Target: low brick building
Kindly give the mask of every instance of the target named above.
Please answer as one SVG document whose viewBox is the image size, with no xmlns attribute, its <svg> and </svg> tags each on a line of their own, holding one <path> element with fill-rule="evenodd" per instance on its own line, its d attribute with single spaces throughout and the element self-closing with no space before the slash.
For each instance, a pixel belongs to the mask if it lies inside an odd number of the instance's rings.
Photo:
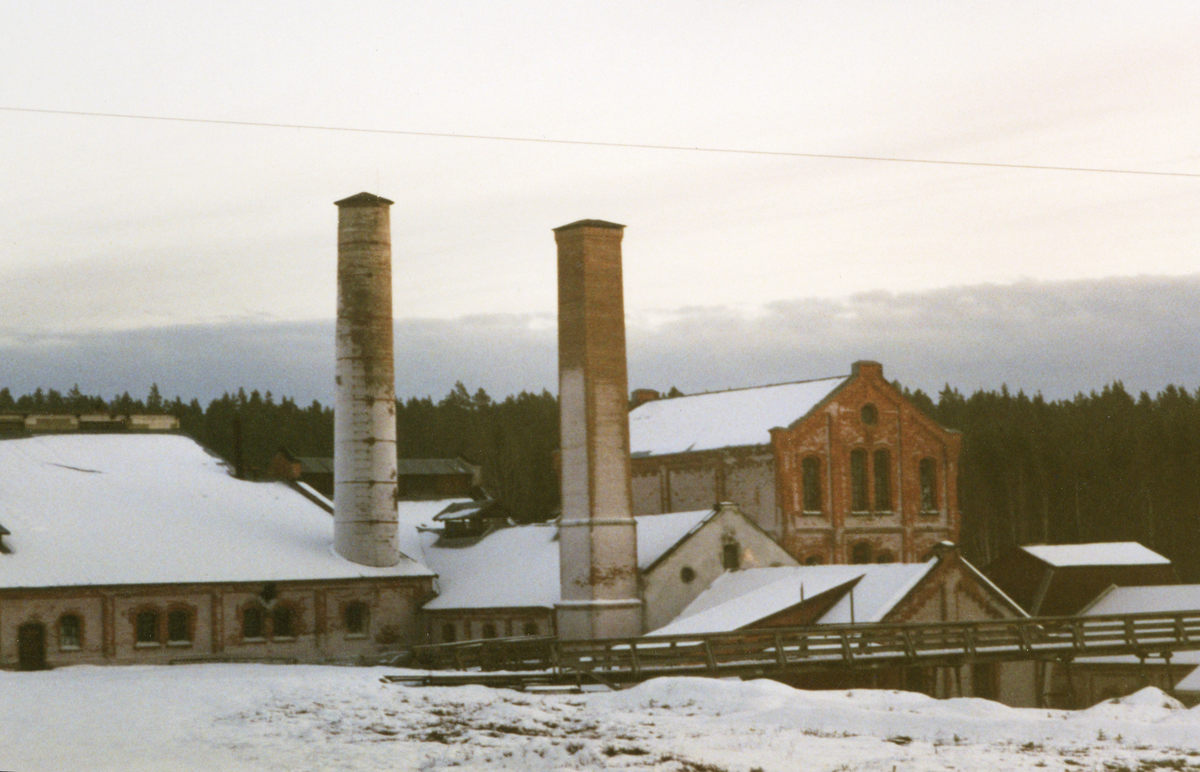
<svg viewBox="0 0 1200 772">
<path fill-rule="evenodd" d="M 82 434 L 63 424 L 58 433 L 27 436 L 12 432 L 0 441 L 0 521 L 5 549 L 0 554 L 0 668 L 28 668 L 87 663 L 164 663 L 176 661 L 281 659 L 303 662 L 354 659 L 419 639 L 418 607 L 432 595 L 432 571 L 406 554 L 395 567 L 371 567 L 353 563 L 332 552 L 333 520 L 328 511 L 287 483 L 239 481 L 225 463 L 185 436 L 157 431 Z M 401 546 L 416 554 L 419 545 Z"/>
<path fill-rule="evenodd" d="M 655 400 L 642 389 L 634 393 L 640 402 L 630 413 L 633 507 L 637 515 L 696 509 L 724 499 L 734 502 L 801 562 L 811 564 L 921 561 L 939 541 L 958 541 L 960 522 L 956 483 L 961 435 L 932 421 L 884 378 L 880 363 L 856 361 L 849 376 Z"/>
</svg>

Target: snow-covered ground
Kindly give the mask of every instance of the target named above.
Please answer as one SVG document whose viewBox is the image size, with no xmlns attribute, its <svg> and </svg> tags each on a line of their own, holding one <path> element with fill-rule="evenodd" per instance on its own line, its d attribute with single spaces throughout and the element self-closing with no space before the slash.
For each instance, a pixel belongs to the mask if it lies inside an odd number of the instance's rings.
<svg viewBox="0 0 1200 772">
<path fill-rule="evenodd" d="M 0 672 L 0 769 L 7 770 L 582 770 L 677 770 L 688 772 L 799 770 L 959 770 L 989 772 L 1031 769 L 1147 772 L 1158 769 L 1200 769 L 1200 709 L 1189 710 L 1153 688 L 1082 712 L 1014 709 L 978 699 L 934 700 L 917 694 L 877 691 L 804 692 L 769 681 L 739 682 L 684 678 L 660 679 L 617 693 L 538 695 L 480 687 L 420 688 L 382 684 L 379 678 L 392 669 L 249 665 L 197 665 L 173 667 L 75 667 L 36 673 Z"/>
</svg>

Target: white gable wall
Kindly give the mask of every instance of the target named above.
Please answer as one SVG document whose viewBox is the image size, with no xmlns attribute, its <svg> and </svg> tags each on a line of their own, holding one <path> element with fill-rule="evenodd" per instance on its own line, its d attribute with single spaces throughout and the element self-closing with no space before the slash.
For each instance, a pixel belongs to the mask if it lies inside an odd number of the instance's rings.
<svg viewBox="0 0 1200 772">
<path fill-rule="evenodd" d="M 725 572 L 723 553 L 725 543 L 736 542 L 739 546 L 740 567 L 794 566 L 797 562 L 786 551 L 733 507 L 724 504 L 722 509 L 700 528 L 642 576 L 646 631 L 654 630 L 667 624 L 718 577 Z M 684 568 L 689 568 L 694 576 L 690 582 L 683 581 Z"/>
</svg>

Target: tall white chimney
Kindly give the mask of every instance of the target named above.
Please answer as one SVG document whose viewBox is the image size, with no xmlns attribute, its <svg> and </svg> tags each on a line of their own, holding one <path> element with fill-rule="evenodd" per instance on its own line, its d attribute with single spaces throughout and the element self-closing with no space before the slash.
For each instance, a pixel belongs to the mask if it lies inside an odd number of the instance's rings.
<svg viewBox="0 0 1200 772">
<path fill-rule="evenodd" d="M 636 524 L 632 516 L 629 450 L 626 358 L 621 249 L 624 226 L 597 220 L 583 220 L 554 229 L 558 251 L 562 514 L 560 522 L 560 561 L 561 601 L 556 607 L 558 634 L 563 640 L 638 636 L 643 632 L 636 550 Z"/>
<path fill-rule="evenodd" d="M 336 327 L 336 389 L 334 439 L 334 485 L 335 551 L 346 559 L 368 566 L 392 566 L 399 562 L 397 507 L 397 454 L 393 349 L 390 212 L 391 201 L 365 192 L 336 202 L 338 209 L 338 309 Z"/>
</svg>

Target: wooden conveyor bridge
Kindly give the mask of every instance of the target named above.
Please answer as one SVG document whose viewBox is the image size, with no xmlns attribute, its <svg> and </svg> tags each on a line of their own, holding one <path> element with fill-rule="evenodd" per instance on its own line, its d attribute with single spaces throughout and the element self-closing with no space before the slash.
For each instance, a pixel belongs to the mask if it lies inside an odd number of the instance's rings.
<svg viewBox="0 0 1200 772">
<path fill-rule="evenodd" d="M 1143 661 L 1158 657 L 1169 663 L 1173 652 L 1200 649 L 1200 612 L 1073 617 L 1041 617 L 975 622 L 834 625 L 739 630 L 730 633 L 568 641 L 550 637 L 527 637 L 469 641 L 415 647 L 413 664 L 429 672 L 384 677 L 386 681 L 425 685 L 483 684 L 518 688 L 602 683 L 614 688 L 662 676 L 773 677 L 842 669 L 874 669 L 904 667 L 957 667 L 980 663 L 1022 661 L 1065 662 L 1084 657 L 1132 655 Z"/>
</svg>

